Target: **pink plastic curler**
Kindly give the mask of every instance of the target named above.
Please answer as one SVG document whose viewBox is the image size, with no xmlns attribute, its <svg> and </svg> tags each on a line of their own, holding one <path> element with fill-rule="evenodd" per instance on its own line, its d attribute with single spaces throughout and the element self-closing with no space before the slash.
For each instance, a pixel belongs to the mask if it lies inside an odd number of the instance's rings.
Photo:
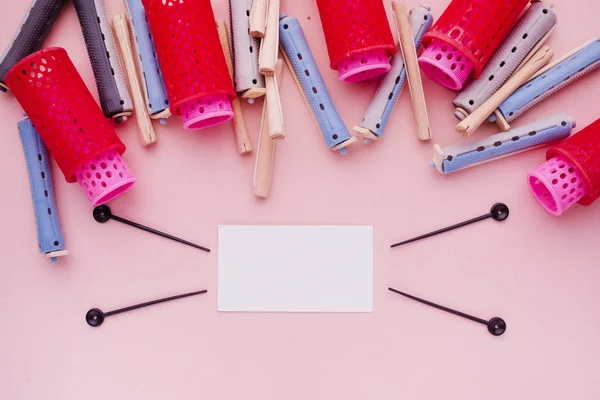
<svg viewBox="0 0 600 400">
<path fill-rule="evenodd" d="M 197 100 L 189 101 L 181 106 L 181 112 L 184 122 L 184 129 L 191 130 L 201 129 L 211 127 L 226 122 L 234 117 L 230 100 L 227 95 L 214 95 Z"/>
<path fill-rule="evenodd" d="M 587 186 L 581 174 L 574 166 L 571 162 L 561 156 L 557 156 L 549 160 L 528 175 L 528 179 L 531 190 L 538 201 L 553 215 L 559 216 L 574 204 L 578 202 L 587 194 L 588 190 Z"/>
<path fill-rule="evenodd" d="M 136 179 L 129 169 L 124 161 L 116 150 L 108 152 L 85 164 L 78 168 L 75 175 L 93 207 L 104 204 L 115 198 L 127 190 L 135 183 Z"/>
<path fill-rule="evenodd" d="M 434 40 L 426 49 L 419 58 L 419 65 L 426 75 L 441 85 L 453 90 L 461 90 L 467 80 L 473 69 L 472 63 L 459 51 L 439 40 Z"/>
<path fill-rule="evenodd" d="M 387 73 L 392 68 L 385 50 L 379 49 L 360 53 L 344 59 L 340 61 L 338 70 L 340 81 L 350 83 L 358 82 L 368 80 Z"/>
</svg>

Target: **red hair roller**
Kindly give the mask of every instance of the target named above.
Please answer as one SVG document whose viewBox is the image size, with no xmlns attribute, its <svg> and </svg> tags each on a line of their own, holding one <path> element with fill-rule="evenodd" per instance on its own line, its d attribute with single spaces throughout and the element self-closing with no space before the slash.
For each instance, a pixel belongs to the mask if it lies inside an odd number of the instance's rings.
<svg viewBox="0 0 600 400">
<path fill-rule="evenodd" d="M 363 0 L 359 1 L 339 0 L 316 0 L 324 32 L 329 55 L 331 68 L 339 72 L 340 80 L 344 82 L 356 82 L 370 79 L 383 74 L 392 69 L 388 59 L 395 54 L 397 50 L 383 4 L 382 0 Z"/>
<path fill-rule="evenodd" d="M 600 119 L 575 135 L 550 148 L 547 153 L 547 162 L 529 174 L 529 183 L 534 194 L 540 203 L 550 212 L 555 215 L 560 215 L 575 203 L 588 206 L 595 202 L 600 196 Z"/>
<path fill-rule="evenodd" d="M 418 60 L 423 71 L 434 80 L 444 86 L 456 90 L 461 90 L 469 75 L 478 77 L 493 54 L 510 32 L 517 22 L 519 17 L 529 4 L 531 0 L 453 0 L 430 31 L 424 37 L 423 42 L 427 48 Z"/>
<path fill-rule="evenodd" d="M 233 118 L 231 102 L 236 96 L 221 45 L 210 0 L 143 0 L 144 5 L 157 52 L 171 107 L 172 114 L 183 116 L 185 129 L 199 129 L 217 125 Z"/>
<path fill-rule="evenodd" d="M 133 185 L 135 179 L 121 157 L 126 149 L 105 117 L 64 49 L 60 48 L 50 48 L 32 54 L 15 65 L 6 75 L 6 83 L 32 122 L 69 183 L 79 182 L 94 207 L 110 201 Z"/>
</svg>

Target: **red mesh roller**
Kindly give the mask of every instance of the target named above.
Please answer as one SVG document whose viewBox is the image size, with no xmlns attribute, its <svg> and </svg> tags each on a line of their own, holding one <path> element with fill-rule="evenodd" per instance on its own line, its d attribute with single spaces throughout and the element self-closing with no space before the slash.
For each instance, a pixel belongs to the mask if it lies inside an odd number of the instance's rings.
<svg viewBox="0 0 600 400">
<path fill-rule="evenodd" d="M 359 1 L 343 0 L 317 0 L 321 20 L 323 27 L 330 60 L 330 65 L 333 70 L 338 70 L 341 81 L 354 82 L 369 79 L 387 72 L 391 67 L 388 59 L 397 51 L 382 0 L 363 0 Z"/>
<path fill-rule="evenodd" d="M 210 0 L 143 0 L 144 5 L 157 52 L 171 107 L 171 112 L 176 115 L 182 115 L 187 129 L 195 129 L 219 123 L 231 118 L 230 103 L 236 96 L 220 42 L 212 7 Z M 225 103 L 218 108 L 226 113 L 219 112 L 213 118 L 212 111 L 205 109 L 202 104 L 204 98 L 221 98 L 225 96 Z"/>
<path fill-rule="evenodd" d="M 474 78 L 478 77 L 489 60 L 516 23 L 519 17 L 529 4 L 531 0 L 453 0 L 430 31 L 424 37 L 423 42 L 428 48 L 420 59 L 421 66 L 425 73 L 443 85 L 457 90 L 461 88 L 468 75 L 464 71 L 472 68 Z M 447 47 L 444 51 L 433 54 L 429 48 L 432 43 L 436 49 Z M 460 61 L 455 63 L 458 57 L 466 58 L 467 64 L 461 67 Z"/>
<path fill-rule="evenodd" d="M 123 153 L 126 149 L 107 120 L 64 49 L 60 48 L 50 48 L 32 54 L 15 65 L 6 75 L 6 83 L 32 122 L 69 183 L 79 182 L 94 206 L 108 201 L 122 193 L 136 181 L 131 174 L 122 174 L 110 172 L 110 177 L 100 168 L 89 175 L 101 174 L 101 176 L 90 180 L 87 187 L 78 176 L 87 173 L 86 165 L 90 165 L 107 154 L 112 154 L 116 157 Z"/>
<path fill-rule="evenodd" d="M 579 172 L 586 184 L 586 193 L 578 203 L 586 206 L 590 205 L 600 197 L 600 119 L 575 135 L 548 150 L 547 155 L 547 159 L 549 160 L 555 157 L 561 156 L 571 163 L 575 169 Z"/>
</svg>

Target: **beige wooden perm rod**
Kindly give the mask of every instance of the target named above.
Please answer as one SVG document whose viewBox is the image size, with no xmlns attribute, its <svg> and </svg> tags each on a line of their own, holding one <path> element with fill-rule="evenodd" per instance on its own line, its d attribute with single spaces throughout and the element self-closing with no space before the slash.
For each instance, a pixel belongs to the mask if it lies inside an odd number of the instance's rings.
<svg viewBox="0 0 600 400">
<path fill-rule="evenodd" d="M 430 140 L 432 136 L 420 71 L 417 59 L 417 54 L 408 16 L 406 7 L 402 1 L 393 1 L 392 5 L 399 37 L 400 45 L 406 68 L 408 84 L 410 91 L 417 128 L 417 137 L 422 141 Z"/>
<path fill-rule="evenodd" d="M 279 22 L 280 0 L 269 0 L 265 34 L 261 44 L 259 58 L 259 69 L 260 73 L 266 76 L 274 74 L 276 65 L 278 59 L 279 43 Z"/>
<path fill-rule="evenodd" d="M 140 133 L 140 138 L 143 146 L 147 146 L 157 141 L 156 134 L 153 127 L 151 118 L 145 104 L 145 100 L 140 79 L 134 59 L 134 55 L 129 24 L 127 16 L 123 14 L 113 16 L 112 21 L 113 29 L 115 33 L 126 73 L 129 86 L 132 96 L 138 128 Z"/>
<path fill-rule="evenodd" d="M 269 110 L 265 101 L 263 108 L 258 148 L 253 181 L 254 193 L 257 197 L 265 198 L 268 197 L 272 182 L 274 154 L 276 143 L 269 135 L 269 125 L 268 116 Z M 283 60 L 278 60 L 276 71 L 275 79 L 279 86 L 283 76 Z"/>
<path fill-rule="evenodd" d="M 516 73 L 493 95 L 476 110 L 456 126 L 456 131 L 464 136 L 469 136 L 476 131 L 501 104 L 505 100 L 516 90 L 530 79 L 534 74 L 545 66 L 551 60 L 553 53 L 549 46 L 544 45 L 523 67 L 523 68 Z"/>
<path fill-rule="evenodd" d="M 252 143 L 247 131 L 241 103 L 240 99 L 237 96 L 232 102 L 232 106 L 234 114 L 233 123 L 238 150 L 241 155 L 249 153 L 253 151 Z M 229 42 L 228 30 L 225 22 L 221 20 L 217 21 L 217 26 L 220 40 L 229 72 L 233 82 L 234 73 L 233 70 L 232 56 Z"/>
<path fill-rule="evenodd" d="M 265 36 L 265 32 L 267 15 L 267 6 L 268 0 L 254 0 L 250 16 L 250 35 L 254 37 L 262 38 Z"/>
</svg>

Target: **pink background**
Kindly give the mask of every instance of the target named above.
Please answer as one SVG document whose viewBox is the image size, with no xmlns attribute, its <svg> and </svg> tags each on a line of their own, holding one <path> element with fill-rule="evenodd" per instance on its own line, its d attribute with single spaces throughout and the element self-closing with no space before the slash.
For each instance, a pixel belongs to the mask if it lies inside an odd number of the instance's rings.
<svg viewBox="0 0 600 400">
<path fill-rule="evenodd" d="M 597 375 L 600 343 L 598 243 L 600 207 L 576 207 L 560 218 L 551 217 L 531 197 L 525 181 L 526 173 L 544 160 L 543 149 L 444 177 L 428 167 L 432 145 L 417 142 L 409 96 L 403 94 L 384 139 L 374 145 L 353 147 L 345 158 L 327 150 L 288 72 L 281 92 L 288 138 L 277 146 L 274 184 L 269 200 L 257 200 L 252 193 L 254 158 L 237 156 L 231 124 L 200 132 L 185 132 L 176 117 L 166 126 L 156 125 L 160 141 L 150 149 L 141 148 L 134 119 L 117 130 L 129 149 L 125 158 L 139 179 L 133 189 L 111 204 L 115 213 L 217 248 L 217 224 L 367 224 L 375 226 L 375 312 L 370 314 L 220 314 L 216 311 L 217 253 L 206 254 L 115 223 L 98 225 L 79 186 L 66 184 L 57 167 L 53 167 L 59 212 L 70 255 L 55 266 L 37 252 L 35 226 L 25 165 L 16 125 L 22 110 L 11 95 L 0 95 L 0 125 L 2 133 L 0 183 L 4 189 L 0 205 L 0 398 L 5 399 L 286 399 L 484 399 L 563 398 L 592 399 L 600 397 Z M 375 90 L 376 82 L 342 85 L 330 68 L 315 2 L 284 0 L 282 11 L 298 17 L 340 111 L 349 127 L 359 122 Z M 597 22 L 600 4 L 591 0 L 554 0 L 560 24 L 549 42 L 559 56 L 600 34 Z M 564 110 L 577 119 L 580 129 L 599 117 L 600 74 L 595 73 L 524 115 L 520 125 Z M 66 47 L 93 94 L 97 94 L 75 11 L 69 3 L 46 44 Z M 390 243 L 483 213 L 497 200 L 511 206 L 511 217 L 503 225 L 487 222 L 392 251 Z M 424 79 L 435 142 L 448 146 L 460 140 L 454 130 L 452 93 Z M 390 285 L 486 318 L 498 315 L 506 319 L 509 331 L 501 338 L 492 338 L 484 327 L 431 309 L 387 292 Z M 108 310 L 151 299 L 206 288 L 208 295 L 111 318 L 100 329 L 89 328 L 83 317 L 93 305 Z M 30 2 L 3 1 L 0 50 L 8 44 Z M 262 101 L 245 107 L 247 123 L 256 144 Z M 227 18 L 226 1 L 213 1 L 218 18 Z M 449 0 L 432 0 L 433 12 L 437 19 Z M 107 0 L 110 15 L 124 10 L 119 0 Z"/>
</svg>

